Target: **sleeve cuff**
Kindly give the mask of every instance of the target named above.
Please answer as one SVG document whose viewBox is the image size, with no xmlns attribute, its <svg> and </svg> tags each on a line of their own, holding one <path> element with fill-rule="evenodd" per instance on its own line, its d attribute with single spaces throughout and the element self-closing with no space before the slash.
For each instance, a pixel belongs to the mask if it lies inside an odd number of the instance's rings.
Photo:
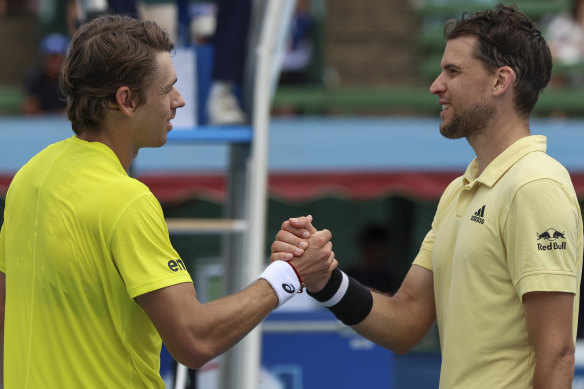
<svg viewBox="0 0 584 389">
<path fill-rule="evenodd" d="M 520 279 L 516 285 L 516 289 L 520 297 L 530 292 L 563 292 L 576 294 L 578 290 L 578 284 L 576 274 L 569 272 L 562 271 L 552 272 L 546 271 L 545 273 L 541 272 L 535 272 L 527 274 Z"/>
</svg>

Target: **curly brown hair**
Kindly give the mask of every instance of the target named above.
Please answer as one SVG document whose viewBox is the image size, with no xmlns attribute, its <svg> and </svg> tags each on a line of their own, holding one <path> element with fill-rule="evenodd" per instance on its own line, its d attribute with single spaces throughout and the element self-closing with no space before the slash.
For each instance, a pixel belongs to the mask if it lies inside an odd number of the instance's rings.
<svg viewBox="0 0 584 389">
<path fill-rule="evenodd" d="M 68 55 L 61 69 L 60 85 L 67 101 L 67 115 L 76 134 L 86 131 L 96 130 L 105 117 L 108 109 L 116 109 L 117 105 L 115 95 L 119 87 L 128 86 L 136 96 L 138 105 L 144 101 L 145 90 L 156 70 L 156 55 L 161 52 L 171 52 L 174 48 L 167 33 L 152 21 L 140 21 L 126 16 L 108 15 L 93 20 L 80 28 L 73 37 Z"/>
<path fill-rule="evenodd" d="M 514 6 L 507 6 L 500 4 L 493 10 L 485 10 L 473 14 L 465 12 L 460 19 L 448 21 L 445 26 L 444 35 L 447 41 L 462 36 L 474 36 L 479 38 L 474 50 L 475 57 L 483 63 L 489 72 L 503 66 L 510 66 L 516 74 L 514 104 L 519 115 L 530 116 L 539 96 L 550 80 L 552 67 L 552 57 L 548 46 L 541 33 L 530 19 Z"/>
</svg>

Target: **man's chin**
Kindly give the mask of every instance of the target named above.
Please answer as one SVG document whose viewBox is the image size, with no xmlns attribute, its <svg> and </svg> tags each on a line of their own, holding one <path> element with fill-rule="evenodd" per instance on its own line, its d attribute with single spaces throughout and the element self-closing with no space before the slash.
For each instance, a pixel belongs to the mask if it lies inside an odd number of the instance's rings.
<svg viewBox="0 0 584 389">
<path fill-rule="evenodd" d="M 144 146 L 144 148 L 158 148 L 163 146 L 166 144 L 167 140 L 166 135 L 165 137 L 161 139 L 157 142 L 154 142 L 151 144 Z"/>
<path fill-rule="evenodd" d="M 167 131 L 162 133 L 159 141 L 160 143 L 154 147 L 160 147 L 167 143 L 168 134 L 172 129 L 172 124 L 169 129 L 167 126 Z"/>
<path fill-rule="evenodd" d="M 165 136 L 158 145 L 154 146 L 155 147 L 161 147 L 165 145 L 167 141 L 167 137 Z"/>
<path fill-rule="evenodd" d="M 442 136 L 448 139 L 459 139 L 460 137 L 453 133 L 451 128 L 447 126 L 443 125 L 441 125 L 440 128 L 440 132 Z"/>
</svg>

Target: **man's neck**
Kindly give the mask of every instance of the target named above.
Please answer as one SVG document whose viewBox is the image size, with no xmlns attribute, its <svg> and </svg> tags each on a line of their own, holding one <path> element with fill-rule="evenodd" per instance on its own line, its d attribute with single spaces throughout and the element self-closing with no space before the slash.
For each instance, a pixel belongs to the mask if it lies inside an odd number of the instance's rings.
<svg viewBox="0 0 584 389">
<path fill-rule="evenodd" d="M 492 125 L 485 131 L 475 137 L 467 139 L 476 154 L 479 167 L 479 174 L 483 172 L 486 167 L 499 155 L 519 139 L 530 135 L 529 122 L 528 118 L 523 119 L 517 118 L 514 120 L 504 120 Z"/>
<path fill-rule="evenodd" d="M 117 131 L 111 129 L 106 126 L 104 126 L 94 131 L 84 131 L 79 134 L 77 138 L 90 142 L 99 142 L 104 144 L 110 148 L 116 155 L 125 171 L 129 172 L 131 163 L 137 154 L 137 150 L 133 150 L 132 143 L 128 138 L 128 134 L 118 128 Z"/>
</svg>

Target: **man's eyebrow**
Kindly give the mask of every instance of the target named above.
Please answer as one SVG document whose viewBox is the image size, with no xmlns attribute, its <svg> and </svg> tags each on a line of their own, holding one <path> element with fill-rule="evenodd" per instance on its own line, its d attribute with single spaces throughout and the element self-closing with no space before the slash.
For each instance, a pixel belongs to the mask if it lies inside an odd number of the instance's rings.
<svg viewBox="0 0 584 389">
<path fill-rule="evenodd" d="M 460 66 L 451 63 L 447 63 L 442 66 L 444 70 L 454 70 L 458 71 L 462 69 Z"/>
<path fill-rule="evenodd" d="M 177 82 L 179 80 L 175 77 L 173 81 L 172 81 L 164 87 L 163 86 L 163 90 L 165 90 L 165 91 L 172 88 Z"/>
</svg>

